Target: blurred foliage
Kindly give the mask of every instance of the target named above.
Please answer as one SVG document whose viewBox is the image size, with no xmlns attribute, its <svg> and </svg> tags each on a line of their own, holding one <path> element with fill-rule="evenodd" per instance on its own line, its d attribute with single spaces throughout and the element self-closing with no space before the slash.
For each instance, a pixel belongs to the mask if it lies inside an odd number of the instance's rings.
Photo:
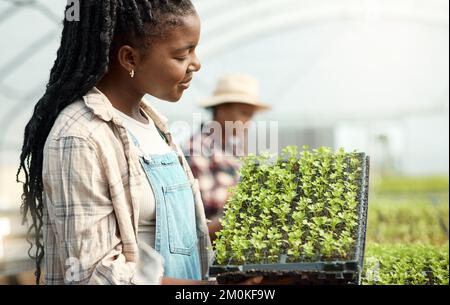
<svg viewBox="0 0 450 305">
<path fill-rule="evenodd" d="M 377 179 L 372 183 L 373 191 L 377 194 L 387 194 L 410 193 L 448 193 L 449 189 L 449 176 L 428 176 L 423 177 L 405 176 L 389 176 L 387 177 L 382 177 L 381 179 Z"/>
<path fill-rule="evenodd" d="M 387 285 L 391 284 L 404 285 L 419 284 L 448 285 L 449 281 L 449 176 L 435 176 L 433 177 L 384 177 L 378 181 L 374 178 L 371 184 L 367 232 L 367 243 L 365 259 L 365 269 L 363 277 L 363 284 Z"/>
<path fill-rule="evenodd" d="M 443 200 L 434 204 L 429 201 L 414 201 L 398 203 L 393 200 L 386 199 L 378 202 L 370 202 L 369 207 L 367 234 L 367 241 L 379 243 L 417 243 L 438 245 L 448 243 L 449 229 L 449 208 L 448 201 Z"/>
<path fill-rule="evenodd" d="M 388 176 L 373 180 L 371 184 L 367 233 L 368 242 L 385 243 L 406 243 L 438 245 L 448 243 L 449 231 L 449 176 L 410 177 Z"/>
<path fill-rule="evenodd" d="M 366 285 L 449 285 L 449 248 L 448 244 L 443 246 L 405 245 L 382 245 L 372 244 L 367 247 L 365 258 L 365 262 L 362 283 Z"/>
</svg>

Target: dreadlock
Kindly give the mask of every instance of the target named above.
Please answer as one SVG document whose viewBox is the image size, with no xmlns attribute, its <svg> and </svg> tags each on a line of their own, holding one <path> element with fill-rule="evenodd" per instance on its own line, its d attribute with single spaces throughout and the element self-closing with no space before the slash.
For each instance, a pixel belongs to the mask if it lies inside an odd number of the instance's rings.
<svg viewBox="0 0 450 305">
<path fill-rule="evenodd" d="M 21 205 L 22 221 L 23 225 L 31 216 L 31 221 L 27 233 L 27 240 L 30 245 L 28 255 L 36 262 L 36 284 L 40 284 L 41 270 L 41 262 L 44 256 L 44 246 L 40 236 L 43 224 L 43 204 L 42 200 L 43 184 L 42 180 L 43 148 L 49 133 L 58 115 L 65 107 L 84 96 L 107 72 L 113 53 L 121 43 L 133 43 L 138 47 L 143 47 L 142 42 L 151 40 L 151 36 L 164 35 L 164 29 L 170 26 L 176 25 L 180 17 L 195 13 L 195 9 L 190 0 L 80 0 L 80 21 L 74 21 L 64 20 L 60 47 L 57 52 L 57 57 L 51 70 L 49 80 L 44 94 L 35 105 L 33 114 L 24 131 L 24 138 L 16 180 L 24 185 Z M 23 169 L 25 181 L 19 181 L 19 175 Z"/>
</svg>

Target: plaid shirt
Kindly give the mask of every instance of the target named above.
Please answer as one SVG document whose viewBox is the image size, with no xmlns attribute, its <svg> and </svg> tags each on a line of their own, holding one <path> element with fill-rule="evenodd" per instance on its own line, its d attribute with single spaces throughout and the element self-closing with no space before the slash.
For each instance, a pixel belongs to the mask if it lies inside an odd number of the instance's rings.
<svg viewBox="0 0 450 305">
<path fill-rule="evenodd" d="M 238 146 L 233 144 L 228 151 L 213 145 L 214 138 L 211 136 L 211 132 L 200 132 L 192 136 L 189 140 L 183 147 L 186 158 L 194 175 L 198 180 L 207 218 L 212 218 L 216 216 L 221 216 L 225 204 L 229 196 L 229 188 L 234 186 L 240 181 L 239 170 L 241 166 L 241 161 L 236 157 Z M 211 130 L 212 126 L 205 124 L 201 126 L 201 131 Z"/>
<path fill-rule="evenodd" d="M 83 99 L 75 102 L 65 108 L 58 117 L 47 139 L 44 149 L 43 175 L 44 191 L 44 216 L 45 276 L 46 284 L 158 284 L 162 275 L 162 257 L 152 248 L 143 244 L 138 244 L 137 233 L 139 210 L 139 201 L 142 183 L 147 183 L 139 168 L 140 164 L 138 154 L 131 147 L 127 132 L 106 96 L 94 87 Z M 167 120 L 153 109 L 147 102 L 143 101 L 140 106 L 165 135 L 170 146 L 175 150 L 192 186 L 196 205 L 196 224 L 202 271 L 204 278 L 212 258 L 206 220 L 197 181 L 194 178 L 180 148 L 174 144 L 166 124 Z"/>
</svg>

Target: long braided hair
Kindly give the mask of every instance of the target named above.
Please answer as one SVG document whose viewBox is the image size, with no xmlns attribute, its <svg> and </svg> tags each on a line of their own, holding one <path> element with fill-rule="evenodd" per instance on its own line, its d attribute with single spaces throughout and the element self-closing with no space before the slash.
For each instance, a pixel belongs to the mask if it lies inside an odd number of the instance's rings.
<svg viewBox="0 0 450 305">
<path fill-rule="evenodd" d="M 124 42 L 135 43 L 138 48 L 146 47 L 152 36 L 162 35 L 167 27 L 176 25 L 180 17 L 195 13 L 195 9 L 190 0 L 80 0 L 80 21 L 72 21 L 64 19 L 61 42 L 54 65 L 51 70 L 49 80 L 44 94 L 35 105 L 33 114 L 25 129 L 24 138 L 20 159 L 20 164 L 16 177 L 17 182 L 23 183 L 21 210 L 24 224 L 31 216 L 31 221 L 27 233 L 27 240 L 30 245 L 28 255 L 36 262 L 36 284 L 40 284 L 41 270 L 41 262 L 44 256 L 44 247 L 41 235 L 43 224 L 43 203 L 42 198 L 43 186 L 42 177 L 43 155 L 43 148 L 49 133 L 58 115 L 65 107 L 84 96 L 107 72 L 115 50 Z M 23 169 L 25 181 L 19 181 L 19 175 Z"/>
</svg>

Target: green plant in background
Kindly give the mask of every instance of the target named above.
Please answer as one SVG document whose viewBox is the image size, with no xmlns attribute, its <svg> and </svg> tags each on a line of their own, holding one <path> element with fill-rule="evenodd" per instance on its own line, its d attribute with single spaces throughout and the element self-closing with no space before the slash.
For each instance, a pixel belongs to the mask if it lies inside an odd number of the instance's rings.
<svg viewBox="0 0 450 305">
<path fill-rule="evenodd" d="M 369 207 L 367 233 L 367 241 L 377 243 L 415 243 L 435 245 L 448 244 L 449 228 L 449 207 L 448 202 L 442 201 L 435 204 L 429 200 L 412 200 L 400 203 L 392 199 L 377 200 L 373 199 Z"/>
<path fill-rule="evenodd" d="M 365 270 L 363 284 L 419 284 L 448 285 L 449 271 L 449 253 L 448 246 L 449 226 L 448 177 L 384 177 L 372 185 L 371 203 L 369 207 L 367 233 L 367 248 L 365 258 Z"/>
<path fill-rule="evenodd" d="M 443 246 L 405 245 L 381 245 L 373 244 L 367 247 L 365 258 L 365 266 L 362 281 L 364 285 L 449 285 L 449 249 L 448 244 Z"/>
<path fill-rule="evenodd" d="M 447 176 L 412 177 L 392 176 L 385 177 L 374 183 L 374 191 L 379 194 L 398 194 L 411 193 L 415 194 L 420 193 L 448 193 L 449 189 L 449 177 Z"/>
<path fill-rule="evenodd" d="M 291 146 L 284 149 L 280 157 L 267 154 L 259 156 L 250 156 L 244 159 L 240 174 L 241 182 L 231 190 L 231 196 L 226 206 L 222 222 L 223 228 L 217 235 L 215 242 L 216 259 L 219 264 L 270 263 L 279 262 L 282 255 L 286 255 L 287 262 L 342 259 L 342 260 L 353 259 L 354 250 L 357 235 L 359 199 L 358 191 L 362 173 L 360 155 L 355 152 L 347 153 L 342 149 L 335 152 L 328 148 L 309 150 L 307 146 L 299 153 L 297 147 Z"/>
</svg>

